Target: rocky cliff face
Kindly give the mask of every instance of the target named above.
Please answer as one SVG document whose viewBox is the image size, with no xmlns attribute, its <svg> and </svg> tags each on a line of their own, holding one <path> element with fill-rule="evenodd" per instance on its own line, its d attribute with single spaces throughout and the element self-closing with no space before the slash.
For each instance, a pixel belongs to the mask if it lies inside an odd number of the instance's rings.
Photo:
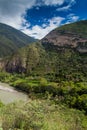
<svg viewBox="0 0 87 130">
<path fill-rule="evenodd" d="M 49 44 L 53 44 L 55 46 L 60 48 L 61 47 L 66 47 L 64 48 L 69 47 L 71 47 L 69 48 L 75 49 L 79 52 L 83 53 L 87 53 L 87 38 L 83 38 L 83 37 L 75 33 L 70 32 L 61 30 L 55 30 L 51 32 L 46 36 L 46 37 L 42 39 L 42 44 L 44 45 Z"/>
</svg>

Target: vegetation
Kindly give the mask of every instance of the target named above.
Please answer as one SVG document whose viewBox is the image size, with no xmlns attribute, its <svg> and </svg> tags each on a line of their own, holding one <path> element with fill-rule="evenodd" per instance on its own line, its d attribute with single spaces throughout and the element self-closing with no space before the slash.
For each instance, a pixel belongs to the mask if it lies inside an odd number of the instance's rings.
<svg viewBox="0 0 87 130">
<path fill-rule="evenodd" d="M 9 59 L 5 65 L 6 72 L 7 71 L 12 73 L 16 72 L 17 73 L 24 73 L 28 76 L 33 75 L 31 76 L 38 75 L 43 77 L 44 75 L 45 77 L 50 79 L 50 81 L 54 81 L 58 82 L 62 80 L 68 81 L 72 80 L 73 81 L 86 81 L 87 79 L 87 74 L 85 70 L 87 70 L 87 54 L 81 53 L 74 49 L 68 48 L 63 49 L 63 51 L 58 51 L 56 46 L 52 45 L 49 45 L 49 42 L 48 45 L 43 45 L 40 43 L 35 43 L 23 48 L 17 52 L 14 56 Z M 6 63 L 6 60 L 5 61 Z"/>
<path fill-rule="evenodd" d="M 9 83 L 9 84 L 19 90 L 26 92 L 29 96 L 31 98 L 40 98 L 45 99 L 49 97 L 50 94 L 51 99 L 55 101 L 54 102 L 57 104 L 60 103 L 65 104 L 69 107 L 71 108 L 75 108 L 85 112 L 86 115 L 87 113 L 87 82 L 79 82 L 67 81 L 55 82 L 51 82 L 51 81 L 46 79 L 45 77 L 35 76 L 36 77 L 22 75 L 16 74 L 13 75 L 8 73 L 1 73 L 0 76 L 0 81 L 3 82 Z"/>
<path fill-rule="evenodd" d="M 87 25 L 86 27 L 87 23 L 87 20 L 82 20 L 84 21 L 79 21 L 74 23 L 65 25 L 58 28 L 55 30 L 59 30 L 71 32 L 77 34 L 78 34 L 82 37 L 87 38 Z"/>
<path fill-rule="evenodd" d="M 57 105 L 49 100 L 29 100 L 29 102 L 22 102 L 10 104 L 6 106 L 1 107 L 0 110 L 0 123 L 1 130 L 86 130 L 87 128 L 87 117 L 81 112 L 73 109 L 69 109 L 65 106 L 58 104 L 60 105 Z"/>
</svg>

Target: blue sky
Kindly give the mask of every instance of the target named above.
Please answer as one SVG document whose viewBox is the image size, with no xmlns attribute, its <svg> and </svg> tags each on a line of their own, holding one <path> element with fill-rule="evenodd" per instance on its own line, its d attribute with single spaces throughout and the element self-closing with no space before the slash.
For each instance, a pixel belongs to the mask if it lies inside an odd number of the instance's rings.
<svg viewBox="0 0 87 130">
<path fill-rule="evenodd" d="M 0 22 L 3 23 L 7 24 L 20 30 L 28 35 L 36 38 L 39 39 L 43 38 L 46 35 L 52 30 L 57 27 L 61 26 L 61 25 L 70 23 L 81 20 L 87 19 L 87 0 L 10 0 L 0 0 Z"/>
</svg>

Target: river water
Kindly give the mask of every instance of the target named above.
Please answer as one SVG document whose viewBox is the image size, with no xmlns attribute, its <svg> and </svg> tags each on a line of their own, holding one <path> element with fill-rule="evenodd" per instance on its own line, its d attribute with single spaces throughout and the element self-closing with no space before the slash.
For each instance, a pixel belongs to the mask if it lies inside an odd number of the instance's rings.
<svg viewBox="0 0 87 130">
<path fill-rule="evenodd" d="M 20 92 L 16 90 L 12 87 L 4 83 L 0 83 L 0 101 L 4 103 L 5 104 L 11 103 L 17 101 L 22 100 L 23 101 L 27 101 L 28 99 L 28 95 L 22 92 Z"/>
</svg>

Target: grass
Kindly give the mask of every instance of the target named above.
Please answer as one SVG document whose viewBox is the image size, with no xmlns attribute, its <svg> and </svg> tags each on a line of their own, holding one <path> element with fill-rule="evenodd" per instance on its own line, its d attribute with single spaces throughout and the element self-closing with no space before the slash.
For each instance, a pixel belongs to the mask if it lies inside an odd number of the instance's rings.
<svg viewBox="0 0 87 130">
<path fill-rule="evenodd" d="M 86 130 L 87 128 L 87 123 L 86 125 L 87 119 L 87 118 L 83 113 L 78 110 L 66 108 L 68 107 L 61 105 L 55 105 L 54 102 L 53 102 L 49 100 L 29 100 L 29 102 L 24 102 L 26 103 L 20 102 L 16 103 L 5 106 L 0 109 L 0 118 L 2 123 L 1 124 L 1 128 L 2 126 L 3 130 Z"/>
</svg>

